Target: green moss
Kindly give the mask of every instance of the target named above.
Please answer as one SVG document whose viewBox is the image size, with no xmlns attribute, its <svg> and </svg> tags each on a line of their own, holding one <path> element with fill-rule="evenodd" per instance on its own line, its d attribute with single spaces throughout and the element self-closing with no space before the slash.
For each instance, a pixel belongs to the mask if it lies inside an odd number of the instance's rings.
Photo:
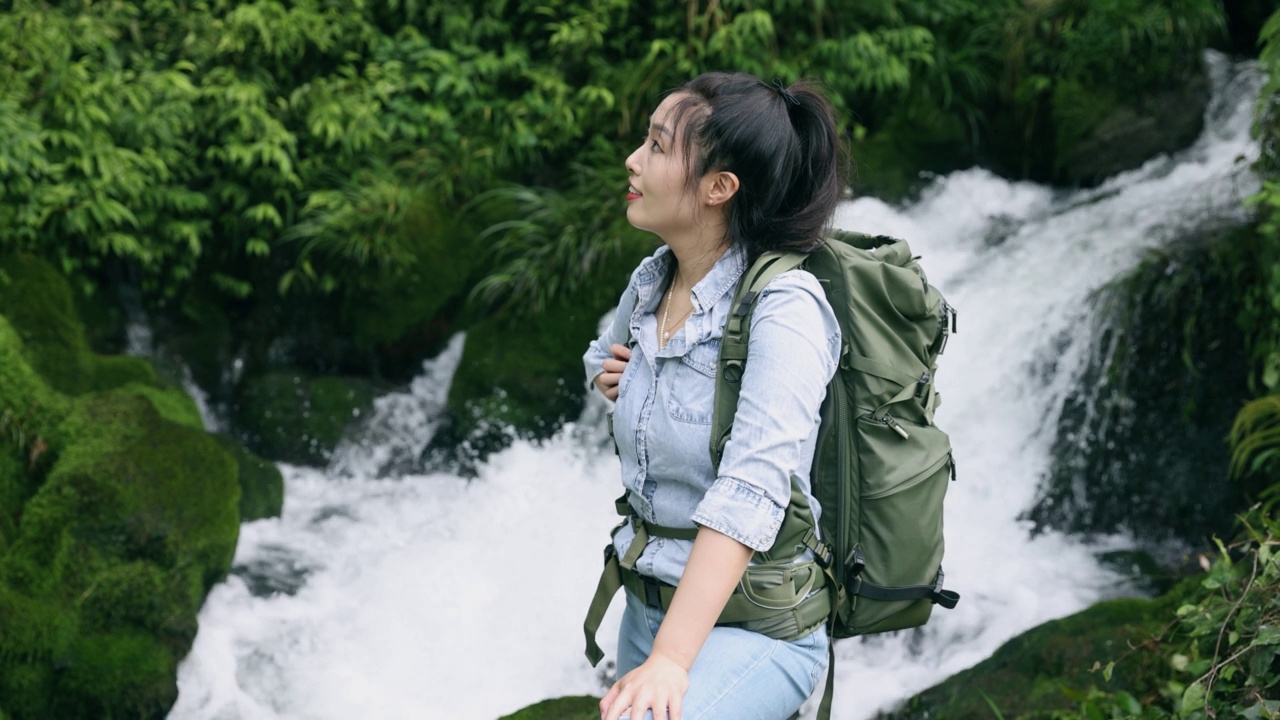
<svg viewBox="0 0 1280 720">
<path fill-rule="evenodd" d="M 171 422 L 198 430 L 204 430 L 204 425 L 197 406 L 192 398 L 180 389 L 174 388 L 163 388 L 136 382 L 131 382 L 120 387 L 118 392 L 145 398 L 153 405 L 163 418 Z"/>
<path fill-rule="evenodd" d="M 78 630 L 77 618 L 58 605 L 38 600 L 10 588 L 0 582 L 0 665 L 5 671 L 0 673 L 0 689 L 11 692 L 0 692 L 0 697 L 12 697 L 15 686 L 4 683 L 10 668 L 23 662 L 48 661 L 63 653 Z"/>
<path fill-rule="evenodd" d="M 27 479 L 24 465 L 18 458 L 16 452 L 12 452 L 7 449 L 0 450 L 0 556 L 4 553 L 10 539 L 16 535 L 18 519 L 23 505 L 30 493 L 29 483 Z"/>
<path fill-rule="evenodd" d="M 581 358 L 587 344 L 595 335 L 600 315 L 565 302 L 538 316 L 517 322 L 499 319 L 489 320 L 469 329 L 462 359 L 450 389 L 448 405 L 465 438 L 472 430 L 488 424 L 501 428 L 510 427 L 519 433 L 536 437 L 547 437 L 565 420 L 581 411 L 583 384 Z"/>
<path fill-rule="evenodd" d="M 27 361 L 23 343 L 19 334 L 4 316 L 0 316 L 0 418 L 6 411 L 9 416 L 0 435 L 0 441 L 27 448 L 34 437 L 47 437 L 67 411 L 69 406 L 65 398 L 52 390 Z"/>
<path fill-rule="evenodd" d="M 599 707 L 600 698 L 589 696 L 569 696 L 560 698 L 546 700 L 501 718 L 498 720 L 598 720 L 600 714 Z"/>
<path fill-rule="evenodd" d="M 181 547 L 182 561 L 206 580 L 207 585 L 220 578 L 228 567 L 238 533 L 238 511 L 239 491 L 234 460 L 222 451 L 213 437 L 201 431 L 166 421 L 148 400 L 119 391 L 86 397 L 67 420 L 67 435 L 77 440 L 65 450 L 47 481 L 47 486 L 75 488 L 74 497 L 79 506 L 76 521 L 81 532 L 91 532 L 94 527 L 123 519 L 127 530 L 119 547 L 125 557 L 145 557 L 157 542 Z M 118 496 L 123 513 L 110 518 L 82 500 L 95 494 Z"/>
<path fill-rule="evenodd" d="M 415 329 L 426 326 L 447 303 L 469 287 L 469 279 L 480 255 L 471 250 L 472 238 L 478 233 L 474 227 L 450 217 L 430 197 L 424 197 L 411 209 L 407 210 L 400 229 L 415 257 L 413 264 L 399 276 L 377 283 L 366 292 L 348 295 L 343 311 L 343 324 L 351 329 L 358 346 L 370 348 L 396 342 Z"/>
<path fill-rule="evenodd" d="M 327 376 L 309 376 L 300 372 L 274 371 L 246 379 L 237 390 L 237 401 L 234 410 L 237 425 L 244 430 L 246 445 L 267 458 L 281 461 L 313 465 L 325 464 L 349 425 L 366 415 L 372 405 L 375 394 L 373 385 L 365 380 Z"/>
<path fill-rule="evenodd" d="M 116 387 L 132 382 L 159 386 L 154 369 L 146 360 L 131 357 L 95 355 L 89 348 L 83 327 L 75 312 L 71 289 L 64 278 L 51 266 L 31 255 L 8 255 L 0 259 L 0 276 L 8 280 L 0 282 L 0 307 L 23 343 L 25 356 L 32 368 L 54 389 L 70 395 Z"/>
<path fill-rule="evenodd" d="M 237 465 L 212 436 L 196 428 L 167 420 L 151 401 L 149 392 L 124 389 L 79 396 L 57 430 L 64 443 L 44 482 L 23 508 L 18 532 L 0 559 L 0 693 L 14 717 L 158 717 L 174 702 L 174 670 L 195 637 L 197 609 L 211 585 L 226 575 L 239 531 Z"/>
<path fill-rule="evenodd" d="M 8 255 L 0 259 L 0 270 L 9 282 L 0 281 L 0 305 L 23 341 L 28 359 L 33 368 L 57 390 L 71 394 L 82 392 L 92 386 L 93 364 L 80 322 L 74 312 L 71 293 L 64 279 L 50 265 L 30 255 Z"/>
<path fill-rule="evenodd" d="M 1168 622 L 1169 603 L 1144 599 L 1121 599 L 1101 602 L 1077 614 L 1039 626 L 1007 642 L 987 660 L 908 700 L 905 705 L 888 716 L 902 718 L 933 718 L 938 720 L 989 719 L 993 716 L 988 700 L 1006 717 L 1073 709 L 1075 703 L 1066 691 L 1094 686 L 1103 690 L 1157 686 L 1152 678 L 1165 676 L 1166 668 L 1157 654 L 1131 650 L 1156 637 Z M 1113 660 L 1117 663 L 1110 681 L 1105 680 L 1099 670 Z"/>
<path fill-rule="evenodd" d="M 88 351 L 61 278 L 41 262 L 11 256 L 2 261 L 9 283 L 0 290 L 0 393 L 0 692 L 6 713 L 15 718 L 159 717 L 174 702 L 176 664 L 188 651 L 196 630 L 196 614 L 206 592 L 229 568 L 239 528 L 237 464 L 202 427 L 195 405 L 179 390 L 161 388 L 151 364 L 135 358 L 96 357 Z"/>
<path fill-rule="evenodd" d="M 278 517 L 282 512 L 284 497 L 284 483 L 282 474 L 276 465 L 251 452 L 235 439 L 225 435 L 217 435 L 218 443 L 235 459 L 238 467 L 238 478 L 241 489 L 240 514 L 242 522 L 271 517 Z"/>
<path fill-rule="evenodd" d="M 52 707 L 56 717 L 123 717 L 162 718 L 177 698 L 177 687 L 174 680 L 178 660 L 145 632 L 124 631 L 83 636 L 71 648 L 58 681 L 58 693 Z"/>
</svg>

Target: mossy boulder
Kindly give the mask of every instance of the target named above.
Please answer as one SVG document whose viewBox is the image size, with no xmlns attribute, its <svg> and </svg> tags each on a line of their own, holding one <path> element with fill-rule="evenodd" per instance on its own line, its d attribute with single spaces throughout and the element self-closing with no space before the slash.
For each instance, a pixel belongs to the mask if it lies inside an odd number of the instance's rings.
<svg viewBox="0 0 1280 720">
<path fill-rule="evenodd" d="M 0 702 L 8 719 L 46 718 L 163 717 L 176 699 L 176 667 L 195 639 L 197 611 L 210 587 L 227 573 L 238 537 L 240 492 L 237 463 L 203 427 L 193 402 L 179 390 L 162 385 L 147 361 L 91 354 L 62 278 L 34 257 L 0 257 L 6 281 L 0 285 L 0 510 Z"/>
<path fill-rule="evenodd" d="M 516 319 L 492 318 L 468 329 L 463 355 L 448 394 L 448 423 L 438 431 L 423 454 L 427 467 L 469 474 L 484 457 L 507 446 L 514 437 L 544 439 L 550 436 L 566 421 L 581 412 L 585 395 L 581 359 L 588 342 L 594 337 L 600 314 L 564 301 L 541 315 Z"/>
<path fill-rule="evenodd" d="M 388 278 L 370 278 L 371 285 L 366 292 L 348 294 L 341 312 L 342 326 L 347 329 L 357 350 L 375 355 L 378 371 L 389 377 L 399 377 L 416 373 L 428 351 L 436 351 L 444 338 L 439 328 L 445 310 L 469 289 L 473 274 L 484 255 L 474 249 L 475 238 L 486 223 L 493 221 L 478 210 L 466 215 L 454 215 L 444 210 L 430 197 L 422 197 L 406 212 L 398 230 L 414 259 L 404 270 Z"/>
<path fill-rule="evenodd" d="M 1149 91 L 1136 96 L 1121 95 L 1116 88 L 1098 87 L 1072 81 L 1059 82 L 1054 88 L 1052 100 L 1052 118 L 1057 134 L 1055 179 L 1070 185 L 1094 185 L 1111 176 L 1140 166 L 1151 158 L 1188 147 L 1203 131 L 1203 115 L 1211 95 L 1208 74 L 1200 72 L 1175 85 Z"/>
<path fill-rule="evenodd" d="M 207 590 L 227 573 L 239 531 L 237 467 L 206 432 L 166 420 L 144 396 L 109 391 L 80 397 L 58 430 L 57 460 L 35 494 L 23 505 L 17 532 L 0 559 L 0 602 L 12 611 L 0 614 L 0 695 L 15 718 L 55 717 L 162 716 L 176 699 L 175 669 L 195 637 L 197 612 Z"/>
<path fill-rule="evenodd" d="M 1181 560 L 1170 552 L 1184 546 L 1200 547 L 1209 535 L 1229 533 L 1235 514 L 1250 503 L 1251 488 L 1243 483 L 1224 482 L 1220 477 L 1228 462 L 1227 436 L 1237 412 L 1249 397 L 1246 342 L 1237 320 L 1246 313 L 1244 292 L 1260 280 L 1254 232 L 1245 227 L 1227 231 L 1197 231 L 1153 254 L 1131 274 L 1110 284 L 1097 296 L 1092 359 L 1078 387 L 1065 401 L 1055 444 L 1055 462 L 1042 487 L 1039 500 L 1027 515 L 1039 525 L 1077 533 L 1129 532 L 1160 561 L 1175 565 Z"/>
<path fill-rule="evenodd" d="M 504 716 L 498 720 L 598 720 L 600 715 L 599 706 L 600 698 L 589 696 L 567 696 L 543 701 L 509 715 Z"/>
<path fill-rule="evenodd" d="M 228 435 L 220 434 L 215 437 L 223 449 L 234 458 L 238 467 L 238 479 L 241 490 L 239 507 L 241 520 L 247 521 L 280 516 L 283 508 L 284 494 L 284 483 L 282 474 L 276 465 L 248 450 L 238 441 Z"/>
<path fill-rule="evenodd" d="M 26 357 L 33 369 L 41 375 L 54 390 L 71 395 L 115 387 L 132 382 L 161 387 L 154 369 L 145 359 L 121 356 L 99 356 L 89 349 L 82 324 L 76 315 L 72 293 L 64 278 L 50 265 L 32 255 L 10 254 L 0 258 L 0 311 L 7 317 L 23 343 Z"/>
<path fill-rule="evenodd" d="M 300 464 L 317 466 L 327 463 L 347 428 L 368 414 L 376 394 L 374 384 L 364 379 L 312 375 L 299 370 L 277 370 L 246 378 L 237 388 L 233 417 L 241 439 L 250 449 L 269 459 Z"/>
<path fill-rule="evenodd" d="M 898 709 L 878 715 L 883 718 L 928 718 L 932 720 L 991 720 L 994 706 L 1003 717 L 1044 716 L 1054 711 L 1068 712 L 1077 705 L 1071 693 L 1092 687 L 1105 691 L 1159 686 L 1169 671 L 1159 654 L 1142 652 L 1142 646 L 1158 636 L 1168 623 L 1174 606 L 1171 598 L 1162 600 L 1123 599 L 1100 602 L 1080 613 L 1038 626 L 1010 640 L 986 660 L 909 699 Z M 1113 661 L 1117 661 L 1109 680 L 1100 671 Z"/>
</svg>

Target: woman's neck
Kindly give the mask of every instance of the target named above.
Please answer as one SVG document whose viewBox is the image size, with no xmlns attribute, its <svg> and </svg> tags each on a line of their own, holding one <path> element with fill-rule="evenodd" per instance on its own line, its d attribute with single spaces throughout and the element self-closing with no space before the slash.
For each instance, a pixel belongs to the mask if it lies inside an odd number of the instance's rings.
<svg viewBox="0 0 1280 720">
<path fill-rule="evenodd" d="M 687 292 L 709 273 L 716 262 L 729 249 L 729 243 L 723 239 L 710 240 L 708 235 L 685 242 L 667 242 L 677 263 L 677 271 L 673 281 L 675 292 Z"/>
</svg>

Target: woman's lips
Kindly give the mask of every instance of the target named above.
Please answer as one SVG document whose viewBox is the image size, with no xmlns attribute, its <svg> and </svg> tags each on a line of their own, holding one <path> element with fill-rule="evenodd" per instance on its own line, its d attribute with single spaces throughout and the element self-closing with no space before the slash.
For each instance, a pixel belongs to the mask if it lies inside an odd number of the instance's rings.
<svg viewBox="0 0 1280 720">
<path fill-rule="evenodd" d="M 642 197 L 640 193 L 628 192 L 626 198 L 628 202 L 636 200 Z"/>
</svg>

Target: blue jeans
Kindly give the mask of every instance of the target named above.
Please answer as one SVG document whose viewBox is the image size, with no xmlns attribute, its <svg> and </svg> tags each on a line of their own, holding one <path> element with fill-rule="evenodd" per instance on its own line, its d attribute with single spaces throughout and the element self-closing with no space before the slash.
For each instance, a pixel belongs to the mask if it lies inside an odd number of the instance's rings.
<svg viewBox="0 0 1280 720">
<path fill-rule="evenodd" d="M 823 675 L 828 662 L 828 635 L 825 627 L 793 642 L 784 642 L 744 629 L 718 626 L 713 628 L 689 673 L 689 687 L 683 699 L 682 720 L 713 720 L 731 718 L 735 720 L 785 720 L 793 715 L 814 690 Z M 619 678 L 639 666 L 650 654 L 664 611 L 646 605 L 629 591 L 624 590 L 626 606 L 619 633 L 617 672 Z M 645 720 L 652 720 L 652 713 L 646 713 Z"/>
</svg>

